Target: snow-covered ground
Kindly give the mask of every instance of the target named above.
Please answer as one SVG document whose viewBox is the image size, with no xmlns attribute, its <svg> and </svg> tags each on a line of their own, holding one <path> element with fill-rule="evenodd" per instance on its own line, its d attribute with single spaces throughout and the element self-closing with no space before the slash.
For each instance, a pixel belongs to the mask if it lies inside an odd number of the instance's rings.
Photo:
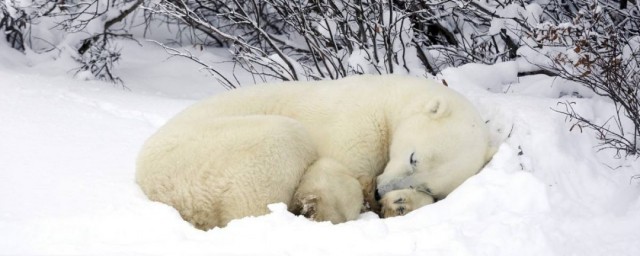
<svg viewBox="0 0 640 256">
<path fill-rule="evenodd" d="M 563 116 L 552 111 L 558 101 L 576 101 L 576 110 L 598 120 L 605 120 L 612 114 L 612 105 L 580 88 L 545 76 L 517 77 L 518 63 L 505 63 L 493 66 L 471 65 L 446 70 L 441 79 L 470 98 L 484 114 L 500 149 L 490 164 L 480 173 L 467 181 L 446 199 L 401 217 L 381 219 L 370 213 L 363 214 L 359 220 L 337 225 L 317 223 L 289 214 L 283 204 L 271 205 L 272 214 L 233 221 L 227 228 L 202 232 L 183 221 L 172 207 L 147 200 L 134 181 L 134 161 L 141 144 L 172 115 L 199 99 L 223 91 L 215 80 L 198 71 L 198 66 L 183 59 L 168 59 L 161 48 L 145 42 L 145 48 L 123 42 L 125 53 L 117 69 L 129 90 L 99 82 L 74 79 L 68 69 L 74 65 L 67 59 L 52 60 L 50 55 L 19 54 L 0 44 L 0 236 L 0 255 L 96 255 L 185 255 L 189 254 L 236 255 L 640 255 L 640 182 L 632 177 L 640 174 L 640 160 L 615 159 L 610 151 L 598 152 L 593 133 L 570 128 Z M 209 59 L 225 58 L 225 52 L 200 56 Z"/>
</svg>

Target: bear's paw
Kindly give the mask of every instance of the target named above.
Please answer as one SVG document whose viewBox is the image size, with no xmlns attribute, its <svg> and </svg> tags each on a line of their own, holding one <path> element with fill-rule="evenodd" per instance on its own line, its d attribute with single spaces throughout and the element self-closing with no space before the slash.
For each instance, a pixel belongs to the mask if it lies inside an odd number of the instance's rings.
<svg viewBox="0 0 640 256">
<path fill-rule="evenodd" d="M 311 194 L 299 198 L 294 204 L 292 212 L 296 214 L 304 216 L 312 220 L 316 220 L 317 214 L 317 208 L 319 197 L 315 195 Z"/>
<path fill-rule="evenodd" d="M 433 197 L 423 192 L 418 191 L 413 189 L 403 189 L 401 190 L 396 190 L 388 192 L 380 201 L 382 208 L 381 213 L 382 217 L 386 218 L 390 217 L 401 216 L 408 214 L 408 213 L 425 205 L 431 204 L 435 201 Z"/>
</svg>

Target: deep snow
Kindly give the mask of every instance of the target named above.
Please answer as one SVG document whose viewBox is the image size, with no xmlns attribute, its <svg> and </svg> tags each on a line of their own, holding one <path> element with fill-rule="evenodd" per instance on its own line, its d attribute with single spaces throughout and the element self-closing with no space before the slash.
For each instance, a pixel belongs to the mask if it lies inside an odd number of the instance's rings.
<svg viewBox="0 0 640 256">
<path fill-rule="evenodd" d="M 271 205 L 272 214 L 233 221 L 228 227 L 204 232 L 193 228 L 168 206 L 147 200 L 133 180 L 135 156 L 144 140 L 174 114 L 197 100 L 222 91 L 215 80 L 198 70 L 198 66 L 182 59 L 168 59 L 161 48 L 146 42 L 144 48 L 123 41 L 125 53 L 117 71 L 127 83 L 128 91 L 106 83 L 74 79 L 68 71 L 73 65 L 70 60 L 54 55 L 19 54 L 0 44 L 0 203 L 0 254 L 13 255 L 55 254 L 154 255 L 210 254 L 257 255 L 640 255 L 640 184 L 633 176 L 640 175 L 640 160 L 612 158 L 614 152 L 597 150 L 593 133 L 570 128 L 563 116 L 552 111 L 559 101 L 575 101 L 577 110 L 598 120 L 607 120 L 613 105 L 577 86 L 544 76 L 516 77 L 520 63 L 512 62 L 489 66 L 475 64 L 446 70 L 440 79 L 472 100 L 488 120 L 498 151 L 491 163 L 481 172 L 467 181 L 446 199 L 402 217 L 383 219 L 367 212 L 358 220 L 342 224 L 316 223 L 288 213 L 283 204 Z M 214 53 L 195 53 L 212 60 L 226 58 L 225 51 Z M 231 67 L 219 66 L 229 72 Z"/>
</svg>

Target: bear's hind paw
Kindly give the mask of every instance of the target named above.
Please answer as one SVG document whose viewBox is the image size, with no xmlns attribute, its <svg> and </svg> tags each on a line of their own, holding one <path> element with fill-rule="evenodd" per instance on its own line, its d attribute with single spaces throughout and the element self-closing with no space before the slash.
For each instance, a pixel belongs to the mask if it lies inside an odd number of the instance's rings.
<svg viewBox="0 0 640 256">
<path fill-rule="evenodd" d="M 317 207 L 319 196 L 313 195 L 307 195 L 297 199 L 294 203 L 294 208 L 290 211 L 295 214 L 304 216 L 312 220 L 316 220 L 317 212 Z"/>
</svg>

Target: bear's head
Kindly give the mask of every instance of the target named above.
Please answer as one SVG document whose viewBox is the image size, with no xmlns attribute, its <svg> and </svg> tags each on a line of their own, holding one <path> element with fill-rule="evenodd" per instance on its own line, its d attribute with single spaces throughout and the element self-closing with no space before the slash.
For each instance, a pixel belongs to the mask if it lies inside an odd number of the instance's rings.
<svg viewBox="0 0 640 256">
<path fill-rule="evenodd" d="M 444 198 L 465 180 L 479 171 L 491 155 L 489 147 L 489 138 L 488 131 L 480 116 L 470 103 L 456 94 L 422 100 L 409 104 L 402 110 L 401 117 L 394 126 L 389 148 L 389 160 L 383 172 L 377 179 L 377 193 L 381 196 L 390 191 L 398 189 L 412 188 L 429 194 L 438 199 Z"/>
</svg>

